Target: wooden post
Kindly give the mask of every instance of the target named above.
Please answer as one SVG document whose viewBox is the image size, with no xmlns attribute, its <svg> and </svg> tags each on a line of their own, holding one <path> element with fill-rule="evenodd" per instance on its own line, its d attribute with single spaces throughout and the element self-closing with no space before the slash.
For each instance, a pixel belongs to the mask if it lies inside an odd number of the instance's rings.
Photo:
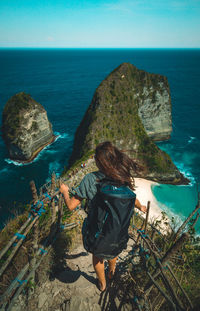
<svg viewBox="0 0 200 311">
<path fill-rule="evenodd" d="M 20 239 L 17 244 L 13 249 L 10 255 L 2 267 L 1 266 L 0 272 L 0 276 L 1 276 L 11 261 L 17 251 L 23 242 L 23 239 Z M 22 234 L 25 236 L 26 236 L 32 227 L 38 219 L 38 216 L 35 217 L 35 218 L 29 225 L 26 229 L 24 233 Z"/>
<path fill-rule="evenodd" d="M 156 282 L 154 277 L 148 272 L 147 273 L 148 275 L 154 285 L 165 298 L 171 305 L 171 307 L 172 307 L 174 311 L 177 311 L 176 307 L 174 303 L 171 299 L 171 297 L 170 297 L 165 293 L 157 282 Z"/>
<path fill-rule="evenodd" d="M 149 217 L 150 205 L 150 201 L 148 201 L 147 204 L 147 210 L 146 217 L 144 223 L 144 234 L 146 234 L 148 222 Z M 143 240 L 143 242 L 143 248 L 145 245 Z"/>
<path fill-rule="evenodd" d="M 56 215 L 55 202 L 54 198 L 53 197 L 51 204 L 51 209 L 52 219 L 52 223 L 54 223 L 56 219 Z M 51 195 L 52 197 L 55 191 L 55 175 L 53 172 L 51 179 Z"/>
<path fill-rule="evenodd" d="M 147 245 L 151 253 L 154 257 L 156 261 L 158 266 L 159 272 L 156 276 L 154 273 L 153 278 L 151 277 L 149 272 L 147 272 L 155 286 L 155 282 L 152 280 L 155 279 L 159 275 L 161 275 L 163 283 L 166 288 L 169 292 L 175 306 L 177 305 L 179 309 L 179 310 L 184 311 L 184 309 L 181 302 L 178 298 L 169 281 L 165 273 L 164 272 L 163 266 L 163 262 L 160 261 L 159 255 L 152 249 L 150 244 L 148 240 L 146 239 L 144 235 L 139 232 L 139 233 L 141 236 L 141 237 Z M 149 293 L 150 287 L 146 292 L 146 294 Z"/>
<path fill-rule="evenodd" d="M 58 212 L 57 227 L 57 231 L 60 231 L 61 220 L 62 218 L 61 214 L 61 210 L 62 206 L 61 207 L 62 203 L 62 195 L 60 192 L 59 196 L 58 205 Z"/>
<path fill-rule="evenodd" d="M 10 241 L 3 249 L 0 253 L 0 259 L 1 259 L 10 247 L 15 241 L 17 238 L 17 237 L 15 234 L 12 239 Z M 27 220 L 18 231 L 19 234 L 23 233 L 22 232 L 27 226 L 31 220 L 32 220 L 33 216 L 29 216 L 29 218 Z"/>
<path fill-rule="evenodd" d="M 150 201 L 148 201 L 147 204 L 147 211 L 144 225 L 144 234 L 146 234 L 147 227 L 149 215 L 150 207 Z"/>
<path fill-rule="evenodd" d="M 38 247 L 39 228 L 39 217 L 37 217 L 37 219 L 33 228 L 33 239 L 32 243 L 33 251 L 32 257 L 30 261 L 30 269 L 31 269 L 35 266 L 36 262 L 36 251 Z M 32 191 L 33 204 L 36 204 L 38 202 L 38 198 L 37 191 L 34 181 L 31 181 L 30 183 L 31 193 Z M 35 272 L 32 272 L 32 277 L 34 283 L 35 280 Z M 39 209 L 39 206 L 38 207 Z"/>
<path fill-rule="evenodd" d="M 163 272 L 163 265 L 166 264 L 169 259 L 174 256 L 174 255 L 183 245 L 189 238 L 190 236 L 188 233 L 184 233 L 177 241 L 166 253 L 163 257 L 163 258 L 159 260 L 159 256 L 158 258 L 157 255 L 151 248 L 147 240 L 143 237 L 142 237 L 145 241 L 153 254 L 158 264 L 158 267 L 156 271 L 154 272 L 153 277 L 155 279 L 161 274 L 162 277 L 164 282 L 166 282 L 166 285 L 169 289 L 173 298 L 180 308 L 180 310 L 182 310 L 180 301 L 178 299 L 175 293 L 171 287 L 168 280 L 167 280 L 166 276 Z M 152 288 L 152 285 L 147 285 L 145 290 L 145 294 L 149 294 Z"/>
<path fill-rule="evenodd" d="M 59 232 L 60 228 L 60 227 L 62 223 L 63 211 L 63 197 L 61 193 L 59 192 L 58 208 L 58 214 L 57 229 Z M 59 189 L 61 185 L 62 184 L 62 180 L 60 178 L 59 181 Z"/>
<path fill-rule="evenodd" d="M 55 173 L 53 173 L 51 179 L 51 193 L 52 195 L 55 189 Z"/>
<path fill-rule="evenodd" d="M 181 285 L 179 281 L 176 277 L 171 268 L 169 264 L 166 265 L 166 266 L 170 272 L 176 282 L 176 283 L 181 290 L 187 300 L 189 304 L 191 309 L 193 309 L 193 307 L 192 303 L 187 294 Z"/>
<path fill-rule="evenodd" d="M 38 200 L 37 190 L 35 184 L 34 180 L 33 182 L 32 180 L 30 183 L 31 192 L 32 192 L 33 203 L 35 204 Z"/>
<path fill-rule="evenodd" d="M 191 227 L 192 228 L 194 228 L 200 216 L 199 212 L 198 212 L 194 221 Z"/>
<path fill-rule="evenodd" d="M 196 207 L 188 217 L 183 223 L 180 227 L 176 233 L 174 237 L 175 242 L 176 241 L 181 232 L 185 227 L 192 217 L 193 217 L 200 207 L 200 203 L 199 192 L 198 195 L 198 202 Z"/>
<path fill-rule="evenodd" d="M 26 283 L 23 283 L 17 290 L 8 306 L 6 310 L 8 311 L 12 311 L 13 309 L 13 305 L 16 303 L 17 299 L 22 291 L 26 285 Z M 34 273 L 41 263 L 41 262 L 46 255 L 50 249 L 51 248 L 51 244 L 47 249 L 47 253 L 46 251 L 41 257 L 39 261 L 37 262 L 33 268 L 33 271 L 28 274 L 28 276 L 26 277 L 27 283 L 32 277 L 32 272 Z"/>
<path fill-rule="evenodd" d="M 176 252 L 180 250 L 180 249 L 184 244 L 185 242 L 189 240 L 190 236 L 189 233 L 183 233 L 179 239 L 173 244 L 165 254 L 161 260 L 161 263 L 164 264 L 172 257 L 174 256 Z"/>
</svg>

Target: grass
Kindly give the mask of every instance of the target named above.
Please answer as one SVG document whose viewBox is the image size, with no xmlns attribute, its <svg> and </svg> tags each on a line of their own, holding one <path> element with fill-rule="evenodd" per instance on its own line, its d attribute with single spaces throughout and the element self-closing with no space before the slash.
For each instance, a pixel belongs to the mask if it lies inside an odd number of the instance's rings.
<svg viewBox="0 0 200 311">
<path fill-rule="evenodd" d="M 23 243 L 15 255 L 12 261 L 6 269 L 0 279 L 0 295 L 4 293 L 6 289 L 24 266 L 31 259 L 34 254 L 34 248 L 33 250 L 34 240 L 34 229 L 31 229 Z M 29 211 L 25 210 L 23 214 L 18 216 L 15 218 L 10 220 L 5 227 L 0 233 L 0 251 L 4 248 L 14 235 L 20 228 L 24 224 L 28 217 Z M 52 219 L 51 214 L 51 209 L 49 204 L 45 205 L 46 212 L 40 216 L 39 221 L 38 227 L 39 231 L 39 245 L 43 245 L 44 241 L 49 237 L 52 226 L 51 223 Z M 76 228 L 69 231 L 63 231 L 58 237 L 56 241 L 55 245 L 56 251 L 59 247 L 63 247 L 57 253 L 58 256 L 61 256 L 60 251 L 63 255 L 63 252 L 68 250 L 73 244 L 76 239 L 76 235 L 80 228 Z M 54 261 L 55 255 L 53 251 L 50 251 L 48 255 L 45 258 L 45 267 L 42 268 L 42 272 L 43 278 L 45 273 L 49 275 L 58 264 L 57 260 Z M 68 223 L 75 222 L 80 220 L 76 212 L 74 213 L 68 212 L 66 208 L 64 210 L 63 221 Z M 0 267 L 4 264 L 12 252 L 13 246 L 5 253 L 5 254 L 0 261 Z M 37 280 L 42 279 L 39 276 Z"/>
</svg>

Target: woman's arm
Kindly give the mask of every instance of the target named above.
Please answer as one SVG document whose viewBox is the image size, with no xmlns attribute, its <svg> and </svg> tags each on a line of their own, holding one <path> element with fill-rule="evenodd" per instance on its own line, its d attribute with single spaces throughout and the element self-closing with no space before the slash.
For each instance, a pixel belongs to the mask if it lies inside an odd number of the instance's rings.
<svg viewBox="0 0 200 311">
<path fill-rule="evenodd" d="M 59 189 L 62 194 L 63 194 L 65 202 L 67 206 L 70 211 L 74 210 L 81 202 L 83 200 L 80 198 L 72 196 L 74 197 L 70 198 L 69 195 L 69 187 L 67 185 L 63 184 L 61 184 L 60 189 Z"/>
<path fill-rule="evenodd" d="M 135 201 L 135 207 L 139 209 L 141 211 L 145 213 L 147 212 L 147 210 L 146 206 L 142 205 L 141 204 L 139 200 L 137 198 Z"/>
</svg>

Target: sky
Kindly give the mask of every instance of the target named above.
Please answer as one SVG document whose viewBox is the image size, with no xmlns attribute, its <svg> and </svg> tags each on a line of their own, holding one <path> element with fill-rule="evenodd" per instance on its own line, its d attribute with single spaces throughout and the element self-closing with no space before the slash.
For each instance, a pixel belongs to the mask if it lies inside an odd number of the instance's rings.
<svg viewBox="0 0 200 311">
<path fill-rule="evenodd" d="M 0 0 L 0 47 L 37 47 L 90 48 L 190 48 L 200 48 L 200 0 L 119 0 L 117 1 L 111 0 L 15 0 Z"/>
</svg>

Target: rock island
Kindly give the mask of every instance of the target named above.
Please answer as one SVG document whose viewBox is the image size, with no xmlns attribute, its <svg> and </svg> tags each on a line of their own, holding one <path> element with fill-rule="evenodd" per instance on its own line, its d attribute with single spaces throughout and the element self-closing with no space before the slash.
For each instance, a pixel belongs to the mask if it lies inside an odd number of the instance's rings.
<svg viewBox="0 0 200 311">
<path fill-rule="evenodd" d="M 176 184 L 187 183 L 187 181 L 179 171 L 170 158 L 166 153 L 158 148 L 154 141 L 169 139 L 172 131 L 171 106 L 171 100 L 168 82 L 166 77 L 161 75 L 149 73 L 138 69 L 130 63 L 123 63 L 108 75 L 101 83 L 95 91 L 92 101 L 87 110 L 77 130 L 75 135 L 73 151 L 69 163 L 70 167 L 74 162 L 92 151 L 98 143 L 108 140 L 113 142 L 118 148 L 125 151 L 142 165 L 144 169 L 140 177 L 153 180 L 158 182 Z"/>
<path fill-rule="evenodd" d="M 39 152 L 46 146 L 51 143 L 55 140 L 55 136 L 52 130 L 52 126 L 48 119 L 47 114 L 45 110 L 42 105 L 38 103 L 29 95 L 23 92 L 22 92 L 15 95 L 9 99 L 5 106 L 3 111 L 2 126 L 2 135 L 6 145 L 8 149 L 10 158 L 22 162 L 28 162 L 32 161 Z"/>
</svg>

